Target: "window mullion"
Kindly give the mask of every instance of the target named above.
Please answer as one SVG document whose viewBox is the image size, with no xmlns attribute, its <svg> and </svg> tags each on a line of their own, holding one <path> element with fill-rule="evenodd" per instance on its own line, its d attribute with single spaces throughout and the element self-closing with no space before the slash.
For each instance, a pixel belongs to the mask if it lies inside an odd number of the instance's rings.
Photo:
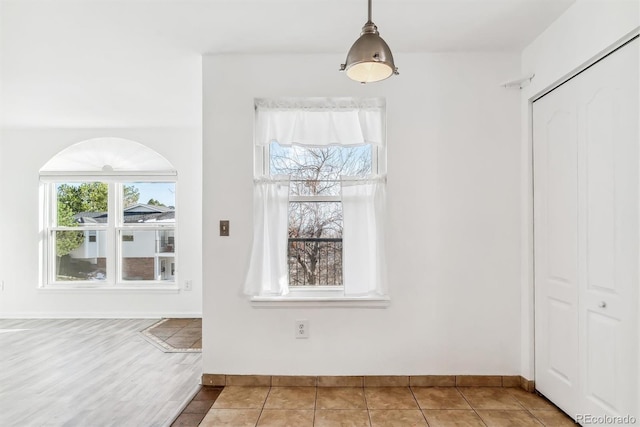
<svg viewBox="0 0 640 427">
<path fill-rule="evenodd" d="M 306 196 L 292 195 L 289 199 L 290 202 L 341 202 L 341 195 L 329 196 Z"/>
<path fill-rule="evenodd" d="M 112 182 L 108 184 L 108 205 L 107 242 L 106 261 L 107 277 L 109 282 L 114 285 L 120 282 L 120 273 L 119 258 L 118 229 L 117 225 L 121 223 L 121 216 L 122 212 L 119 194 L 121 191 L 121 184 Z"/>
<path fill-rule="evenodd" d="M 57 200 L 55 188 L 55 184 L 49 183 L 45 183 L 45 190 L 46 194 L 45 201 L 46 204 L 44 214 L 45 215 L 44 222 L 46 225 L 45 229 L 44 244 L 45 253 L 44 257 L 46 264 L 46 273 L 45 284 L 49 284 L 55 282 L 55 267 L 56 269 L 55 258 L 56 258 L 52 228 L 57 225 L 57 216 L 53 213 L 57 211 Z"/>
<path fill-rule="evenodd" d="M 380 172 L 379 165 L 380 147 L 376 146 L 374 146 L 371 151 L 372 151 L 372 157 L 371 162 L 372 160 L 371 170 L 374 176 L 378 176 L 381 175 L 381 170 Z"/>
</svg>

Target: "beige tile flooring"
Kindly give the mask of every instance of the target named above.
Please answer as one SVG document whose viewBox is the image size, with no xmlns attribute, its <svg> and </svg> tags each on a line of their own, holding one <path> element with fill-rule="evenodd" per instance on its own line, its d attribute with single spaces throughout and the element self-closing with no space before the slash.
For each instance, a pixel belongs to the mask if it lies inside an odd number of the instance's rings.
<svg viewBox="0 0 640 427">
<path fill-rule="evenodd" d="M 202 348 L 202 318 L 165 318 L 145 329 L 141 332 L 145 338 L 165 352 L 201 352 Z"/>
<path fill-rule="evenodd" d="M 574 426 L 574 422 L 546 399 L 517 388 L 487 387 L 284 387 L 258 387 L 226 386 L 200 424 L 205 427 L 221 426 L 246 427 L 288 426 L 295 427 L 316 426 L 320 427 L 331 426 L 353 427 L 404 426 L 497 426 Z"/>
</svg>

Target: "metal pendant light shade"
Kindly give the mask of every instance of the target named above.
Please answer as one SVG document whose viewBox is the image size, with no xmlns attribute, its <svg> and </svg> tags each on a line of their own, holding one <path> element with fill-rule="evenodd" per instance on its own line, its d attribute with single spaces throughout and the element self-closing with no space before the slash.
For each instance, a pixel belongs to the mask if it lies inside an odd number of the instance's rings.
<svg viewBox="0 0 640 427">
<path fill-rule="evenodd" d="M 341 65 L 340 71 L 346 71 L 348 77 L 363 84 L 383 80 L 394 74 L 398 74 L 397 68 L 394 63 L 393 57 L 390 49 L 386 42 L 380 37 L 376 26 L 371 20 L 371 0 L 368 0 L 368 20 L 365 24 L 362 29 L 361 35 L 352 46 L 347 55 L 346 63 Z"/>
</svg>

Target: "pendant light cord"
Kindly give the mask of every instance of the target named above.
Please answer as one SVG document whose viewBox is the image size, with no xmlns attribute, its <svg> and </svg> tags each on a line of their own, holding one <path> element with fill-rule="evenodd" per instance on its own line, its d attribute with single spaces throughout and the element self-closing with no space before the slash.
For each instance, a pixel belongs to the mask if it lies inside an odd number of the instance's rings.
<svg viewBox="0 0 640 427">
<path fill-rule="evenodd" d="M 371 23 L 372 21 L 372 10 L 371 12 L 372 6 L 372 0 L 368 0 L 368 23 Z"/>
</svg>

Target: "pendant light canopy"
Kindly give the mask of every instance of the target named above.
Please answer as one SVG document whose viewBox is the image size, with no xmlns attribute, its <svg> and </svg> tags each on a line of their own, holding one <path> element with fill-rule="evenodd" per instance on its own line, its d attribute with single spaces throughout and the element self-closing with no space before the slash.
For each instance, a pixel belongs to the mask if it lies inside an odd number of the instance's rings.
<svg viewBox="0 0 640 427">
<path fill-rule="evenodd" d="M 393 57 L 390 49 L 386 42 L 380 37 L 377 27 L 371 20 L 371 0 L 368 0 L 368 20 L 363 27 L 361 34 L 349 51 L 347 55 L 346 64 L 341 64 L 340 71 L 346 71 L 348 77 L 363 84 L 383 80 L 389 77 L 393 74 L 398 74 L 398 70 L 394 63 Z"/>
</svg>

